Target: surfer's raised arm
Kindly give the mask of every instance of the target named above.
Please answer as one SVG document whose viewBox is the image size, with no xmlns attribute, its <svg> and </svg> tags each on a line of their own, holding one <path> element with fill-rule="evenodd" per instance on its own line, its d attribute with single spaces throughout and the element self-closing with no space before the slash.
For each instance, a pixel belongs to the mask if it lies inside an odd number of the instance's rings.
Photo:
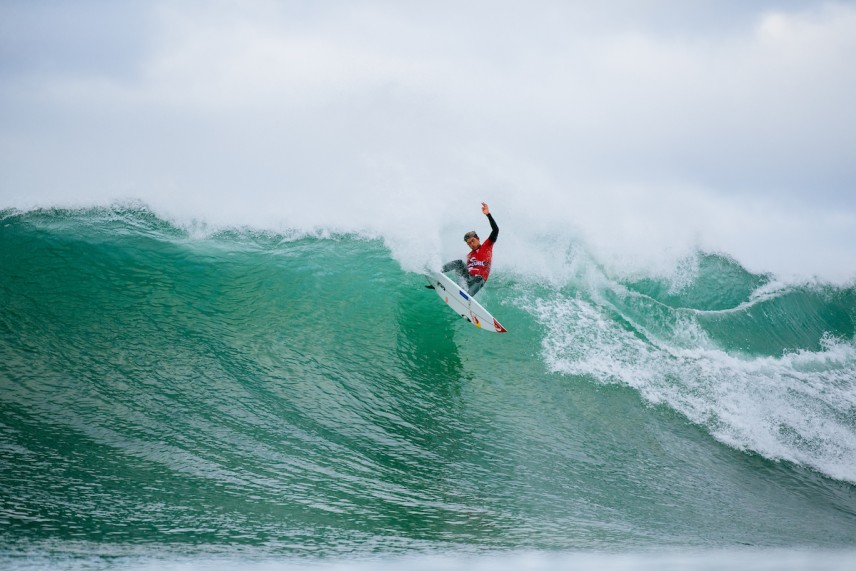
<svg viewBox="0 0 856 571">
<path fill-rule="evenodd" d="M 488 239 L 492 242 L 496 242 L 498 235 L 499 230 L 498 226 L 492 216 L 489 209 L 487 203 L 482 202 L 482 211 L 487 217 L 492 229 L 491 233 Z"/>
</svg>

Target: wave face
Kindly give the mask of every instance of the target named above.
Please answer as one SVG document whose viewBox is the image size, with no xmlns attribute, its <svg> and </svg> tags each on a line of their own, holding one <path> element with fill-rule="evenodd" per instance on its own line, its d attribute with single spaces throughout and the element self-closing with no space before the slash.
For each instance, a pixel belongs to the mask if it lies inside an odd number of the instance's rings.
<svg viewBox="0 0 856 571">
<path fill-rule="evenodd" d="M 382 240 L 356 236 L 239 230 L 206 231 L 174 225 L 142 207 L 0 212 L 0 548 L 7 553 L 258 553 L 342 555 L 456 550 L 535 549 L 621 550 L 661 546 L 853 546 L 856 506 L 856 288 L 817 284 L 783 285 L 768 276 L 751 274 L 726 256 L 701 253 L 684 261 L 672 277 L 611 277 L 579 246 L 567 251 L 567 280 L 543 284 L 512 268 L 496 269 L 480 298 L 511 332 L 494 336 L 474 329 L 443 306 L 417 273 L 405 271 Z"/>
</svg>

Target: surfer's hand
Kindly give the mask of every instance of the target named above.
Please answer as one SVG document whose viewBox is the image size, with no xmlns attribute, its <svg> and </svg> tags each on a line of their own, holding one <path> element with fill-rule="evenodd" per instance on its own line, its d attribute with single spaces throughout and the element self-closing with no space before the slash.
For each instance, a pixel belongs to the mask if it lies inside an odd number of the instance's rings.
<svg viewBox="0 0 856 571">
<path fill-rule="evenodd" d="M 484 215 L 489 215 L 490 213 L 488 205 L 486 203 L 482 202 L 482 211 Z"/>
</svg>

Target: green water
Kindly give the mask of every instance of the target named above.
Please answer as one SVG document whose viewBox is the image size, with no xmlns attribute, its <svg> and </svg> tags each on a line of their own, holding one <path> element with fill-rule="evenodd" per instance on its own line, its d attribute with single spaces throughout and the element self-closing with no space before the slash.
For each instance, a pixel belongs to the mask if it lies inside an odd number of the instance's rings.
<svg viewBox="0 0 856 571">
<path fill-rule="evenodd" d="M 318 236 L 242 230 L 200 232 L 174 225 L 143 209 L 0 212 L 0 550 L 11 563 L 142 556 L 353 557 L 539 550 L 623 552 L 654 549 L 849 548 L 856 545 L 856 289 L 820 284 L 777 284 L 771 276 L 752 275 L 728 257 L 700 254 L 688 263 L 684 281 L 650 277 L 610 278 L 591 261 L 579 278 L 551 287 L 511 269 L 493 274 L 480 299 L 510 331 L 502 336 L 479 331 L 454 315 L 424 285 L 422 276 L 404 271 L 381 241 L 350 235 Z"/>
</svg>

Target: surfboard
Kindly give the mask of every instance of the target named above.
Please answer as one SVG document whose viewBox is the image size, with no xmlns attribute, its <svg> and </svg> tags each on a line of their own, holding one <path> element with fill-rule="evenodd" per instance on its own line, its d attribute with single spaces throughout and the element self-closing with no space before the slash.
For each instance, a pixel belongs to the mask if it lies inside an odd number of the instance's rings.
<svg viewBox="0 0 856 571">
<path fill-rule="evenodd" d="M 491 314 L 456 283 L 446 276 L 440 273 L 429 271 L 426 276 L 429 284 L 445 303 L 461 316 L 477 327 L 485 331 L 503 333 L 507 331 Z"/>
</svg>

